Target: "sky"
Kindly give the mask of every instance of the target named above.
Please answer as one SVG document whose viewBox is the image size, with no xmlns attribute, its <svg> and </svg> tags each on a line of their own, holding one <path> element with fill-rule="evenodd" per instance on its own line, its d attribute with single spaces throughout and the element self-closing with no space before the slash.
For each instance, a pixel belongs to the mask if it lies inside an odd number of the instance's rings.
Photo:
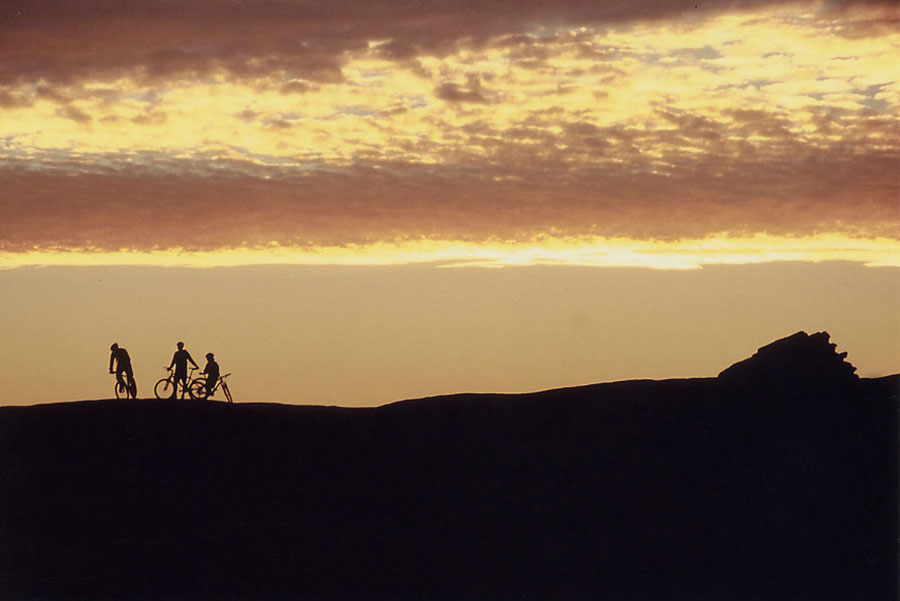
<svg viewBox="0 0 900 601">
<path fill-rule="evenodd" d="M 827 330 L 865 376 L 900 372 L 900 8 L 896 1 L 630 0 L 587 1 L 337 0 L 149 0 L 142 2 L 9 0 L 0 11 L 0 404 L 108 397 L 107 349 L 114 340 L 133 353 L 139 388 L 148 393 L 181 339 L 197 358 L 214 350 L 239 399 L 367 406 L 413 396 L 465 391 L 521 391 L 615 379 L 713 375 L 773 339 L 801 329 Z"/>
</svg>

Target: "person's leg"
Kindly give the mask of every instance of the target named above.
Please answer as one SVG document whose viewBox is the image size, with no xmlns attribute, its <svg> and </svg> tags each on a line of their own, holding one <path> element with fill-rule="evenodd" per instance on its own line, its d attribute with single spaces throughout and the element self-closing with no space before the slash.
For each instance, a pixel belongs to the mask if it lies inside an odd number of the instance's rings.
<svg viewBox="0 0 900 601">
<path fill-rule="evenodd" d="M 123 369 L 124 375 L 126 376 L 127 388 L 131 397 L 136 398 L 137 391 L 136 388 L 136 383 L 134 379 L 133 372 L 130 366 Z"/>
</svg>

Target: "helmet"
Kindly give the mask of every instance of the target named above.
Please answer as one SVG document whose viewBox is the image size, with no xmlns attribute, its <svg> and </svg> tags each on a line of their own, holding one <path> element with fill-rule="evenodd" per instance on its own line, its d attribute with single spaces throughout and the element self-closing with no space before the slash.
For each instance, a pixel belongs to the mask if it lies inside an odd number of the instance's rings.
<svg viewBox="0 0 900 601">
<path fill-rule="evenodd" d="M 110 348 L 111 351 L 114 351 L 118 349 L 119 348 L 117 343 L 113 343 Z"/>
<path fill-rule="evenodd" d="M 214 354 L 210 352 L 211 353 L 208 353 L 204 356 L 208 359 L 212 359 L 214 358 Z"/>
</svg>

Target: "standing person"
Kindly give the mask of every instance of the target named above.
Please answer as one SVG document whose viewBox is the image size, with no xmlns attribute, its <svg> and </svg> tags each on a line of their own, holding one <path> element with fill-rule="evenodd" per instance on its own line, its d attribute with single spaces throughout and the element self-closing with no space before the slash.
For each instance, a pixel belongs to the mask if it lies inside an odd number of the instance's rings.
<svg viewBox="0 0 900 601">
<path fill-rule="evenodd" d="M 220 373 L 219 365 L 214 358 L 214 354 L 210 352 L 205 355 L 208 362 L 201 373 L 206 374 L 206 392 L 207 398 L 212 395 L 212 391 L 218 381 Z"/>
<path fill-rule="evenodd" d="M 126 349 L 119 347 L 117 343 L 113 343 L 110 348 L 109 373 L 115 373 L 117 382 L 120 387 L 126 386 L 129 394 L 132 398 L 136 398 L 136 383 L 134 379 L 132 366 L 130 357 Z M 128 378 L 123 380 L 123 373 Z M 114 372 L 113 367 L 114 361 L 116 366 Z"/>
<path fill-rule="evenodd" d="M 168 368 L 171 370 L 173 366 L 175 367 L 172 397 L 170 398 L 175 398 L 178 390 L 178 383 L 182 381 L 182 400 L 184 397 L 184 392 L 187 388 L 188 362 L 192 364 L 195 369 L 199 368 L 187 350 L 184 350 L 184 343 L 180 341 L 177 344 L 177 350 L 174 354 Z"/>
</svg>

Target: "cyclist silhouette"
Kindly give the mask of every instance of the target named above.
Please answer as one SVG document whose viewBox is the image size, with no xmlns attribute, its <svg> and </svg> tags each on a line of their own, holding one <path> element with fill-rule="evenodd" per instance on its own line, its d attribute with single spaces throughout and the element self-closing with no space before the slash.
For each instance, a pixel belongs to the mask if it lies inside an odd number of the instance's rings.
<svg viewBox="0 0 900 601">
<path fill-rule="evenodd" d="M 136 389 L 130 357 L 126 349 L 119 347 L 117 343 L 113 343 L 110 348 L 109 373 L 115 373 L 117 382 L 121 386 L 125 386 L 127 382 L 128 391 L 133 398 L 136 398 Z M 116 365 L 115 372 L 113 368 L 114 361 Z M 123 374 L 127 377 L 127 381 L 123 378 Z"/>
<path fill-rule="evenodd" d="M 208 396 L 212 394 L 212 391 L 218 381 L 220 373 L 220 369 L 218 364 L 214 359 L 214 354 L 210 352 L 205 355 L 208 362 L 201 373 L 206 374 L 206 390 Z"/>
<path fill-rule="evenodd" d="M 182 390 L 182 398 L 184 398 L 184 390 L 187 389 L 188 361 L 192 364 L 194 368 L 200 368 L 192 358 L 187 350 L 184 350 L 184 343 L 179 341 L 177 344 L 177 351 L 175 352 L 168 368 L 171 369 L 174 365 L 175 369 L 173 378 L 174 384 L 172 394 L 173 399 L 176 395 L 179 380 L 183 383 Z"/>
</svg>

